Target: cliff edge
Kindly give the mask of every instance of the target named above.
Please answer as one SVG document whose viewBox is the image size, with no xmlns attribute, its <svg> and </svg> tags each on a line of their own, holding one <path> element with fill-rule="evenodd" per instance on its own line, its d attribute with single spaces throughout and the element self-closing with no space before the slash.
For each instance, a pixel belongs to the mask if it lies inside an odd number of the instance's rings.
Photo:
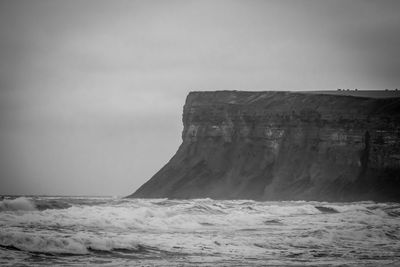
<svg viewBox="0 0 400 267">
<path fill-rule="evenodd" d="M 191 92 L 187 97 L 183 112 L 183 124 L 182 143 L 174 156 L 161 170 L 129 197 L 142 198 L 198 198 L 231 199 L 348 201 L 366 200 L 387 201 L 400 201 L 400 98 L 377 99 L 362 97 L 284 92 L 262 92 L 216 91 L 214 92 Z"/>
</svg>

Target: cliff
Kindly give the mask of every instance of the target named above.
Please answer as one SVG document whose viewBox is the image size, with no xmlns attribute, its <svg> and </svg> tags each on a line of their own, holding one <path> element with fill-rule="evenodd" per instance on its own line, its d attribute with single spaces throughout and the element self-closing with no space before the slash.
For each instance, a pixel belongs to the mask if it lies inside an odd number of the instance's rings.
<svg viewBox="0 0 400 267">
<path fill-rule="evenodd" d="M 187 97 L 183 112 L 183 124 L 182 143 L 176 153 L 166 165 L 130 197 L 143 198 L 196 198 L 278 200 L 316 200 L 339 201 L 371 200 L 384 201 L 400 201 L 400 98 L 377 99 L 361 97 L 284 92 L 259 92 L 217 91 L 215 92 L 191 92 Z"/>
</svg>

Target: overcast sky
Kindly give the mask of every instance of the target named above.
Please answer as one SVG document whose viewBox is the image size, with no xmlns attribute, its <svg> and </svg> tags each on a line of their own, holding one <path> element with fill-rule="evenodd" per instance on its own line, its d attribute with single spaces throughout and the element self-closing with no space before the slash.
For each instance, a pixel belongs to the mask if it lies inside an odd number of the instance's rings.
<svg viewBox="0 0 400 267">
<path fill-rule="evenodd" d="M 125 195 L 132 193 L 165 164 L 176 151 L 181 141 L 181 114 L 186 95 L 191 90 L 237 89 L 244 90 L 318 90 L 342 88 L 377 89 L 400 88 L 400 1 L 377 0 L 373 1 L 350 0 L 239 1 L 191 0 L 173 1 L 120 1 L 0 0 L 0 194 Z"/>
</svg>

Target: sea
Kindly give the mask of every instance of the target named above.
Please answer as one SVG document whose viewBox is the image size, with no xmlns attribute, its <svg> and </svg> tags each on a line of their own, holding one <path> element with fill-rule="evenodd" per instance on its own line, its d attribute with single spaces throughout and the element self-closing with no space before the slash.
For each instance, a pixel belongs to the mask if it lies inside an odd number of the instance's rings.
<svg viewBox="0 0 400 267">
<path fill-rule="evenodd" d="M 155 199 L 131 199 L 112 197 L 9 197 L 0 201 L 0 266 L 7 266 L 400 266 L 400 204 L 367 202 L 339 203 L 297 201 L 261 202 L 249 200 L 224 200 L 202 199 L 185 200 Z"/>
</svg>

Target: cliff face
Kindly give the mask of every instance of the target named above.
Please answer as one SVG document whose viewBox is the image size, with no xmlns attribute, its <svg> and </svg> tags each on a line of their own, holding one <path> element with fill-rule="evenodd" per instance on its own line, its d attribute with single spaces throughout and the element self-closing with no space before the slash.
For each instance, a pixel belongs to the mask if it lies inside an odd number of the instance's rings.
<svg viewBox="0 0 400 267">
<path fill-rule="evenodd" d="M 147 198 L 167 197 L 175 198 L 255 199 L 260 200 L 317 200 L 340 201 L 369 200 L 400 200 L 400 98 L 378 99 L 343 96 L 294 93 L 284 92 L 252 92 L 218 91 L 216 92 L 193 92 L 188 95 L 183 114 L 184 129 L 182 135 L 183 142 L 174 157 L 157 173 L 130 197 Z"/>
</svg>

